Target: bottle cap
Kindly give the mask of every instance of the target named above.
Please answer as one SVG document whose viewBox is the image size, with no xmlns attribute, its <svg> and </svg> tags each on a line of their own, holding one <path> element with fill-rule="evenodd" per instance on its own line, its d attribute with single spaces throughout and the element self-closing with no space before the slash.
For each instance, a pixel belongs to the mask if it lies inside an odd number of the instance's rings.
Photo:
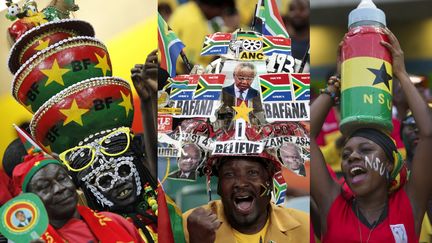
<svg viewBox="0 0 432 243">
<path fill-rule="evenodd" d="M 348 26 L 350 26 L 358 22 L 363 21 L 374 21 L 382 24 L 386 27 L 386 22 L 385 13 L 380 9 L 378 9 L 372 0 L 362 0 L 361 2 L 356 9 L 352 10 L 349 15 Z"/>
</svg>

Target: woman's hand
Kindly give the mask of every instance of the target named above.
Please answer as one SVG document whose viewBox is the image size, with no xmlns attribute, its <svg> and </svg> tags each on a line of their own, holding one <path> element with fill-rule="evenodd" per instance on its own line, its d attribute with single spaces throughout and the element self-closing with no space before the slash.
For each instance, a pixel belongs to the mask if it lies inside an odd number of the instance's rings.
<svg viewBox="0 0 432 243">
<path fill-rule="evenodd" d="M 327 82 L 327 89 L 331 92 L 336 94 L 336 97 L 340 97 L 341 89 L 341 81 L 339 77 L 335 76 L 331 76 Z"/>
<path fill-rule="evenodd" d="M 406 74 L 406 70 L 404 60 L 404 54 L 401 48 L 398 40 L 394 34 L 388 29 L 386 29 L 388 28 L 384 29 L 384 33 L 388 36 L 389 40 L 389 42 L 381 41 L 381 44 L 384 46 L 391 52 L 392 56 L 392 60 L 393 72 L 396 77 L 400 79 L 401 75 Z"/>
</svg>

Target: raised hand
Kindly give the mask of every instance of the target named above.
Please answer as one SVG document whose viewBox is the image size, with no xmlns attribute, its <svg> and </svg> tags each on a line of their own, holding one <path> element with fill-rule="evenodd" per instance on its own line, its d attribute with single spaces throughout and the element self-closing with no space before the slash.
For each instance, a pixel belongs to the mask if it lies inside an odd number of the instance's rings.
<svg viewBox="0 0 432 243">
<path fill-rule="evenodd" d="M 216 238 L 216 233 L 217 229 L 221 226 L 221 221 L 218 219 L 216 214 L 210 210 L 205 209 L 200 207 L 196 209 L 191 213 L 187 219 L 187 227 L 189 234 L 189 241 L 192 243 L 213 243 Z"/>
<path fill-rule="evenodd" d="M 151 96 L 155 96 L 157 92 L 158 87 L 158 83 L 157 79 L 158 71 L 157 50 L 153 50 L 147 57 L 146 61 L 144 65 L 140 64 L 136 64 L 134 68 L 131 71 L 131 78 L 136 89 L 142 101 L 148 100 Z"/>
<path fill-rule="evenodd" d="M 406 70 L 404 60 L 404 54 L 402 50 L 398 40 L 394 34 L 388 29 L 384 29 L 384 33 L 388 36 L 389 40 L 389 42 L 381 41 L 381 44 L 387 48 L 391 53 L 392 54 L 392 58 L 393 64 L 392 62 L 393 72 L 396 77 L 400 78 L 401 75 L 406 74 Z"/>
</svg>

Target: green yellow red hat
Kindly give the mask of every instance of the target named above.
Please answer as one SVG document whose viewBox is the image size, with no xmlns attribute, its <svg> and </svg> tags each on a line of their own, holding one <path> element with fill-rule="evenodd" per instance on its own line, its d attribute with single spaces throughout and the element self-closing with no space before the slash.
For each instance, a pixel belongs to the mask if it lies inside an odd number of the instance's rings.
<svg viewBox="0 0 432 243">
<path fill-rule="evenodd" d="M 15 74 L 19 67 L 27 61 L 31 57 L 38 52 L 67 38 L 79 36 L 86 36 L 93 37 L 95 33 L 93 27 L 85 21 L 73 19 L 63 19 L 65 20 L 52 21 L 30 29 L 17 39 L 10 51 L 8 62 L 8 65 L 11 72 Z"/>
<path fill-rule="evenodd" d="M 35 114 L 31 122 L 30 127 L 33 138 L 43 147 L 45 151 L 60 153 L 67 149 L 77 145 L 84 138 L 103 130 L 111 129 L 123 126 L 130 127 L 132 123 L 134 113 L 132 95 L 131 89 L 127 81 L 114 77 L 101 77 L 84 80 L 65 89 L 50 99 L 41 106 Z"/>
<path fill-rule="evenodd" d="M 35 54 L 23 64 L 15 74 L 12 86 L 12 93 L 15 98 L 32 113 L 36 112 L 46 101 L 59 92 L 66 88 L 83 80 L 95 77 L 111 76 L 112 72 L 111 63 L 107 49 L 103 43 L 94 38 L 85 36 L 79 36 L 62 40 L 42 50 Z"/>
</svg>

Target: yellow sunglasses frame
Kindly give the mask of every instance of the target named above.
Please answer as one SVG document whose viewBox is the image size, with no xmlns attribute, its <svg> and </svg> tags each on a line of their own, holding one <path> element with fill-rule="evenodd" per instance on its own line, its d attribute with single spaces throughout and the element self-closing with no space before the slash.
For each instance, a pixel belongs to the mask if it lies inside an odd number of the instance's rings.
<svg viewBox="0 0 432 243">
<path fill-rule="evenodd" d="M 102 137 L 98 143 L 100 147 L 99 150 L 102 154 L 110 156 L 116 156 L 120 155 L 124 153 L 129 149 L 130 145 L 131 138 L 133 139 L 134 135 L 130 132 L 130 128 L 126 127 L 122 127 L 118 129 L 117 129 Z M 74 172 L 78 172 L 84 170 L 93 164 L 95 157 L 96 152 L 96 148 L 92 146 L 88 145 L 85 145 L 81 146 L 77 146 L 67 150 L 63 152 L 59 155 L 59 157 L 62 162 L 67 168 L 69 170 Z M 127 136 L 127 144 L 124 150 L 114 154 L 111 154 L 107 152 L 103 149 L 102 143 L 113 134 L 120 132 L 118 131 L 124 132 Z M 70 152 L 80 149 L 81 148 L 89 148 L 92 154 L 92 157 L 89 163 L 83 167 L 78 169 L 72 168 L 66 159 L 66 155 Z"/>
</svg>

